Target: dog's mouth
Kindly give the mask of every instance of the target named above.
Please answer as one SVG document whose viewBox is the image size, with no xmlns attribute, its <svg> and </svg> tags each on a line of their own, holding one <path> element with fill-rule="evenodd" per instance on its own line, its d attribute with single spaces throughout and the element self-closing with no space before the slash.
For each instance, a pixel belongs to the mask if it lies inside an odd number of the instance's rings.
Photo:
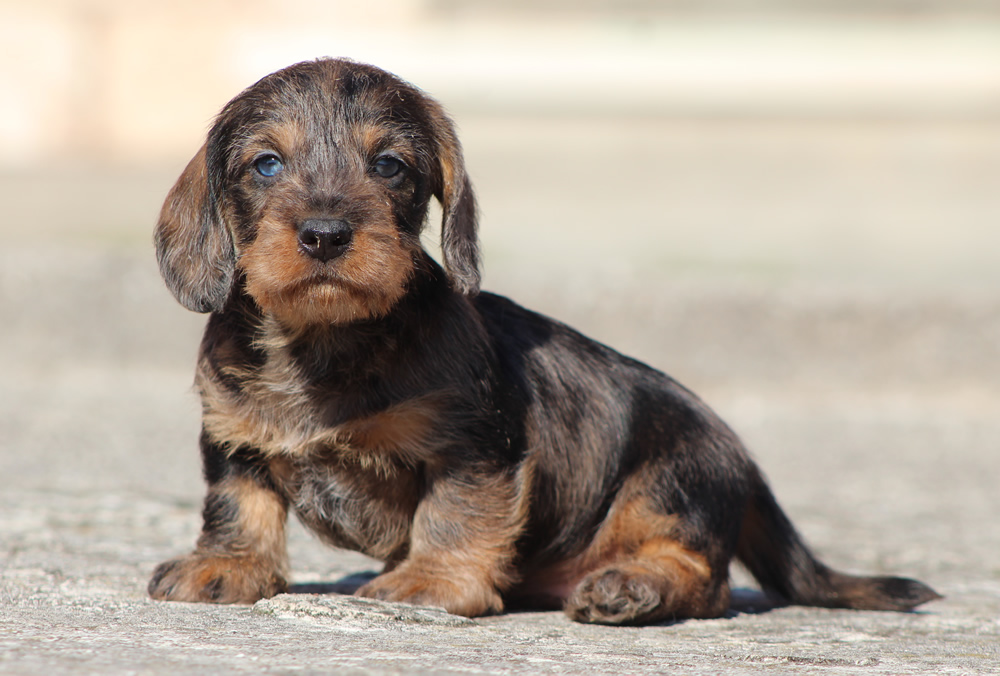
<svg viewBox="0 0 1000 676">
<path fill-rule="evenodd" d="M 272 289 L 254 297 L 259 306 L 289 326 L 303 326 L 321 324 L 340 324 L 372 319 L 388 314 L 399 298 L 405 291 L 405 285 L 395 288 L 390 286 L 365 284 L 350 280 L 337 272 L 337 267 L 328 263 L 307 278 L 297 280 L 279 289 Z"/>
<path fill-rule="evenodd" d="M 308 325 L 350 322 L 386 315 L 406 292 L 410 280 L 415 273 L 415 246 L 400 236 L 394 227 L 378 227 L 367 221 L 362 228 L 337 218 L 307 218 L 295 226 L 276 222 L 266 224 L 257 240 L 241 253 L 239 263 L 246 280 L 246 290 L 264 312 L 280 316 L 286 324 Z"/>
<path fill-rule="evenodd" d="M 358 296 L 365 293 L 364 287 L 360 284 L 351 281 L 339 273 L 338 266 L 332 263 L 327 263 L 320 265 L 306 277 L 290 284 L 283 292 L 288 296 L 306 296 L 315 295 L 316 299 L 327 298 L 331 300 L 336 295 Z"/>
</svg>

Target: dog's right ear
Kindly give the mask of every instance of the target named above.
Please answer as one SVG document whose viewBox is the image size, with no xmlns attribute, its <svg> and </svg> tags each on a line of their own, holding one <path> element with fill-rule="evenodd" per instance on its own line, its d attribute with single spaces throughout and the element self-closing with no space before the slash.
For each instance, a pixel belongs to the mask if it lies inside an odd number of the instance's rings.
<svg viewBox="0 0 1000 676">
<path fill-rule="evenodd" d="M 167 286 L 179 302 L 190 310 L 202 313 L 221 310 L 229 296 L 235 275 L 236 254 L 231 234 L 221 221 L 210 195 L 207 177 L 206 146 L 203 146 L 187 166 L 165 200 L 155 232 L 154 239 L 160 271 Z"/>
</svg>

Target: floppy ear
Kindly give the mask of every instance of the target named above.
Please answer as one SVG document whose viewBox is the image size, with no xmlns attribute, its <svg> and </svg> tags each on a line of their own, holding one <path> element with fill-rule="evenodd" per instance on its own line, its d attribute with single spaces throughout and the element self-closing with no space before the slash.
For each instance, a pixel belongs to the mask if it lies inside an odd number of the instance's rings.
<svg viewBox="0 0 1000 676">
<path fill-rule="evenodd" d="M 156 251 L 161 274 L 167 286 L 179 302 L 190 310 L 201 313 L 221 310 L 229 295 L 235 274 L 236 254 L 231 234 L 222 223 L 210 198 L 207 177 L 206 146 L 203 146 L 190 162 L 168 195 L 162 208 L 154 236 Z"/>
<path fill-rule="evenodd" d="M 441 245 L 445 268 L 456 290 L 466 295 L 474 295 L 479 292 L 480 280 L 476 203 L 470 180 L 466 173 L 460 144 L 449 121 L 438 111 L 441 116 L 439 124 L 438 157 L 441 176 L 441 187 L 435 194 L 442 206 L 443 215 L 442 222 Z"/>
</svg>

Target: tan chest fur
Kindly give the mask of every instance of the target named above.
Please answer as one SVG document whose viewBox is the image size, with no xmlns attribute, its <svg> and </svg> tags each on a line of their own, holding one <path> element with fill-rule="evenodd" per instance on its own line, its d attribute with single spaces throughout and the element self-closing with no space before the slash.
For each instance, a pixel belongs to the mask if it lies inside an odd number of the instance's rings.
<svg viewBox="0 0 1000 676">
<path fill-rule="evenodd" d="M 391 474 L 395 466 L 414 467 L 419 463 L 431 461 L 444 441 L 440 423 L 441 402 L 439 398 L 428 396 L 407 400 L 367 416 L 332 425 L 322 422 L 341 418 L 321 396 L 307 391 L 292 366 L 279 359 L 270 359 L 262 369 L 252 372 L 240 367 L 229 367 L 221 370 L 222 375 L 240 380 L 241 389 L 238 393 L 224 386 L 205 368 L 199 368 L 196 383 L 202 397 L 204 430 L 213 440 L 231 449 L 242 447 L 254 448 L 269 458 L 284 457 L 303 459 L 313 456 L 336 456 L 346 462 L 355 462 L 368 469 Z"/>
</svg>

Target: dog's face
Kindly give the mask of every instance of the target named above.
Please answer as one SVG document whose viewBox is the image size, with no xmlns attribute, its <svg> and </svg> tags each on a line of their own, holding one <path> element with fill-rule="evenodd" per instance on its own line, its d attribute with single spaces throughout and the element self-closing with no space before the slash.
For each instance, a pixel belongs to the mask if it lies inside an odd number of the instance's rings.
<svg viewBox="0 0 1000 676">
<path fill-rule="evenodd" d="M 221 310 L 241 276 L 246 291 L 263 311 L 292 326 L 351 322 L 386 315 L 403 295 L 421 260 L 419 237 L 431 195 L 438 197 L 443 209 L 442 244 L 445 266 L 455 290 L 474 294 L 479 282 L 474 201 L 453 127 L 438 104 L 410 85 L 379 69 L 341 59 L 301 63 L 266 77 L 232 100 L 220 113 L 206 143 L 185 170 L 165 202 L 155 236 L 161 270 L 169 288 L 184 306 L 200 312 Z"/>
</svg>

